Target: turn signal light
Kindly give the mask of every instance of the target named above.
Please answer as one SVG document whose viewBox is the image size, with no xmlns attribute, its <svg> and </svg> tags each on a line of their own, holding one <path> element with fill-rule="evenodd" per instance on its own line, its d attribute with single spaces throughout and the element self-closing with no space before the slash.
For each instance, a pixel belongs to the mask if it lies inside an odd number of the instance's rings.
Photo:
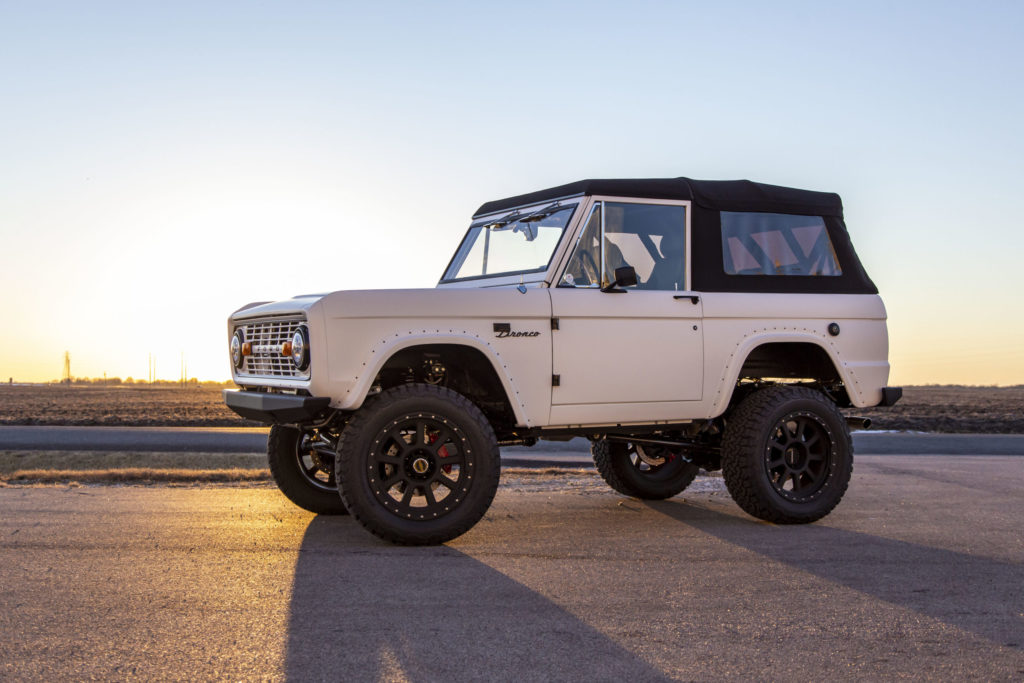
<svg viewBox="0 0 1024 683">
<path fill-rule="evenodd" d="M 283 342 L 281 349 L 281 355 L 289 358 L 292 354 L 292 342 Z"/>
<path fill-rule="evenodd" d="M 244 342 L 242 345 L 242 356 L 250 356 L 252 353 L 252 346 L 250 342 Z"/>
</svg>

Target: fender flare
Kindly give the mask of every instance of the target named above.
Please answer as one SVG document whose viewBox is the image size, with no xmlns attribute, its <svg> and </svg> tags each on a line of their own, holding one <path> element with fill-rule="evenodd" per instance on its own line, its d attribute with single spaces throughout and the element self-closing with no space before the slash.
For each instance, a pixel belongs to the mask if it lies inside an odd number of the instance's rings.
<svg viewBox="0 0 1024 683">
<path fill-rule="evenodd" d="M 369 352 L 375 361 L 368 364 L 360 375 L 356 377 L 349 393 L 339 407 L 343 409 L 355 409 L 362 405 L 366 398 L 372 383 L 383 366 L 397 353 L 408 348 L 419 346 L 442 344 L 468 347 L 480 352 L 490 363 L 497 376 L 518 424 L 532 426 L 529 422 L 526 409 L 516 397 L 519 395 L 513 378 L 509 375 L 507 367 L 499 361 L 500 354 L 487 340 L 469 331 L 459 332 L 426 329 L 418 332 L 411 330 L 404 335 L 397 334 L 375 345 Z"/>
<path fill-rule="evenodd" d="M 726 361 L 721 377 L 717 383 L 718 389 L 713 404 L 713 416 L 722 415 L 728 407 L 738 381 L 740 372 L 750 353 L 760 346 L 773 343 L 810 343 L 822 349 L 826 354 L 849 392 L 861 393 L 858 380 L 849 370 L 838 349 L 825 332 L 811 328 L 779 326 L 762 328 L 752 331 L 738 342 Z"/>
</svg>

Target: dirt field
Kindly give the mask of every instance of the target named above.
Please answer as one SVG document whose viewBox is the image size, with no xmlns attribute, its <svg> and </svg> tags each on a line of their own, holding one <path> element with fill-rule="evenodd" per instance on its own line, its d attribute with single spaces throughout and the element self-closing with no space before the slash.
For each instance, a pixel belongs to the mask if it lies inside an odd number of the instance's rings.
<svg viewBox="0 0 1024 683">
<path fill-rule="evenodd" d="M 0 385 L 0 424 L 176 426 L 251 426 L 255 424 L 238 418 L 222 404 L 221 387 L 200 386 L 187 388 L 137 385 L 113 387 L 91 386 L 37 385 L 14 386 Z M 1024 386 L 1004 387 L 923 386 L 905 388 L 904 397 L 895 407 L 883 409 L 852 410 L 847 413 L 872 417 L 874 429 L 925 431 L 956 433 L 1024 433 Z"/>
<path fill-rule="evenodd" d="M 225 406 L 222 400 L 222 386 L 194 386 L 183 388 L 176 386 L 123 385 L 119 386 L 61 385 L 0 385 L 0 424 L 19 425 L 185 426 L 254 426 L 258 424 L 243 420 Z"/>
</svg>

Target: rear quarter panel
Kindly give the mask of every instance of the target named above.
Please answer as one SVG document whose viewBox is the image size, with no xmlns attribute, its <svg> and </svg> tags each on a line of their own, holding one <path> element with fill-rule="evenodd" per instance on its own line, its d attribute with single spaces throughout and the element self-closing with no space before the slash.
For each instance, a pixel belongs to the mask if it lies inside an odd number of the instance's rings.
<svg viewBox="0 0 1024 683">
<path fill-rule="evenodd" d="M 882 300 L 878 295 L 802 294 L 703 293 L 705 345 L 705 395 L 709 416 L 719 415 L 726 409 L 743 364 L 749 352 L 761 344 L 776 342 L 804 342 L 816 344 L 827 352 L 846 386 L 852 403 L 859 407 L 876 405 L 881 399 L 881 389 L 886 385 L 889 373 L 886 313 Z M 840 325 L 840 334 L 832 337 L 827 329 L 832 321 Z"/>
</svg>

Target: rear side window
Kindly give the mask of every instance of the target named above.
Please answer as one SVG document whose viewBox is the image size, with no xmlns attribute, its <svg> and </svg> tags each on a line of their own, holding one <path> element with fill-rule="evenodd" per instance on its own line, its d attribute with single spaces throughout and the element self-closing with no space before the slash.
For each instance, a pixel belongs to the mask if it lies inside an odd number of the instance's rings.
<svg viewBox="0 0 1024 683">
<path fill-rule="evenodd" d="M 733 275 L 840 276 L 842 271 L 823 219 L 817 216 L 806 216 L 783 214 L 722 211 L 721 218 L 723 265 L 725 274 Z"/>
</svg>

